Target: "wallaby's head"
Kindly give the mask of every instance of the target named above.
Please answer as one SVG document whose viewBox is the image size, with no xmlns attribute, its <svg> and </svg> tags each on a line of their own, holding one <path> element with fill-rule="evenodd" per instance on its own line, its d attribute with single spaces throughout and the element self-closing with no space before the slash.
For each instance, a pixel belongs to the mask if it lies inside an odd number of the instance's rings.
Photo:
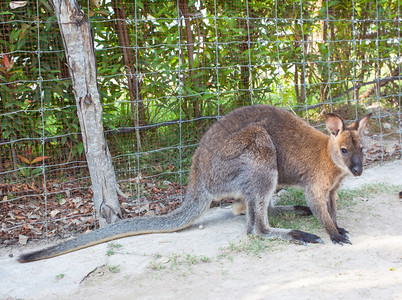
<svg viewBox="0 0 402 300">
<path fill-rule="evenodd" d="M 330 155 L 337 166 L 342 168 L 348 171 L 355 176 L 361 176 L 363 169 L 363 149 L 361 137 L 369 119 L 372 115 L 371 113 L 356 121 L 349 126 L 345 127 L 343 120 L 337 115 L 332 113 L 328 113 L 325 122 L 327 128 L 331 134 L 329 146 Z"/>
</svg>

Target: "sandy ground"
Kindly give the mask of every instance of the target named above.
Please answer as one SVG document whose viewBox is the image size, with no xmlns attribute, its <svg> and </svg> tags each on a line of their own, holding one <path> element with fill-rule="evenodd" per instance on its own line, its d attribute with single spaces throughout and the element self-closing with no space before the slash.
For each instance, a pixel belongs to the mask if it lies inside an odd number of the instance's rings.
<svg viewBox="0 0 402 300">
<path fill-rule="evenodd" d="M 395 192 L 381 192 L 367 198 L 355 197 L 356 205 L 338 210 L 339 224 L 350 231 L 349 235 L 353 245 L 333 245 L 323 230 L 317 231 L 326 244 L 302 246 L 278 241 L 269 243 L 270 248 L 255 255 L 229 250 L 229 244 L 239 245 L 241 240 L 246 241 L 244 216 L 232 216 L 230 209 L 212 209 L 198 222 L 190 228 L 177 233 L 146 235 L 121 239 L 113 243 L 120 246 L 114 255 L 106 255 L 110 246 L 103 244 L 48 260 L 19 265 L 15 259 L 21 249 L 2 250 L 0 254 L 0 299 L 279 299 L 402 299 L 402 201 Z M 402 162 L 398 161 L 366 170 L 360 178 L 347 178 L 343 188 L 357 188 L 365 184 L 384 182 L 402 187 Z M 33 249 L 38 245 L 27 245 Z"/>
</svg>

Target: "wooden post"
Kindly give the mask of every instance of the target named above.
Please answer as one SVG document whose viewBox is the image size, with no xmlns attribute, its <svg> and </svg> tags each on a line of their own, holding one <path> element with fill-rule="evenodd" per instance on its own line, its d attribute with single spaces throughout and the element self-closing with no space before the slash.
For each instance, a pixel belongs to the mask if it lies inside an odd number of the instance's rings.
<svg viewBox="0 0 402 300">
<path fill-rule="evenodd" d="M 66 54 L 67 65 L 72 78 L 73 92 L 76 100 L 77 112 L 81 128 L 83 142 L 88 165 L 92 183 L 93 199 L 100 226 L 115 222 L 122 217 L 117 195 L 120 191 L 117 182 L 109 150 L 105 139 L 102 118 L 102 107 L 97 82 L 97 75 L 93 36 L 85 15 L 78 5 L 76 0 L 52 0 L 54 9 L 56 14 Z"/>
</svg>

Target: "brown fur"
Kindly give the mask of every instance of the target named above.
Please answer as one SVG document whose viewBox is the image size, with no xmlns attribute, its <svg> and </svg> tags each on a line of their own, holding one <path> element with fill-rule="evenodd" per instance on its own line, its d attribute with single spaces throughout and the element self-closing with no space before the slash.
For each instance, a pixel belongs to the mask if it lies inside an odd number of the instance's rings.
<svg viewBox="0 0 402 300">
<path fill-rule="evenodd" d="M 187 227 L 200 217 L 212 202 L 228 197 L 235 198 L 234 213 L 246 212 L 247 218 L 247 233 L 271 239 L 277 238 L 302 243 L 317 243 L 322 242 L 318 236 L 297 230 L 273 228 L 269 225 L 267 212 L 275 214 L 281 211 L 293 211 L 300 215 L 313 214 L 318 218 L 334 243 L 350 243 L 346 230 L 337 225 L 336 214 L 337 190 L 346 174 L 361 175 L 363 166 L 362 144 L 360 136 L 368 121 L 370 114 L 345 127 L 341 118 L 334 114 L 327 114 L 326 125 L 332 136 L 323 134 L 286 110 L 264 105 L 256 105 L 237 109 L 214 124 L 203 137 L 193 157 L 186 197 L 181 207 L 168 215 L 152 217 L 128 219 L 94 231 L 51 247 L 20 256 L 19 261 L 26 262 L 51 257 L 121 237 L 148 233 L 176 231 Z M 278 184 L 304 186 L 308 206 L 273 206 L 271 199 Z"/>
</svg>

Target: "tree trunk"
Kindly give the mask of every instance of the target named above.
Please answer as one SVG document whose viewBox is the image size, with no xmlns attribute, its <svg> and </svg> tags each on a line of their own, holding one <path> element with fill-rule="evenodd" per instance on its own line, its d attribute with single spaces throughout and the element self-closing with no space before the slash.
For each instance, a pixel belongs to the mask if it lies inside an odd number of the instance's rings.
<svg viewBox="0 0 402 300">
<path fill-rule="evenodd" d="M 322 19 L 318 22 L 319 24 L 319 28 L 311 33 L 312 37 L 312 41 L 313 41 L 311 49 L 313 53 L 319 57 L 322 57 L 322 54 L 320 50 L 319 43 L 324 44 L 327 42 L 327 31 L 328 21 Z M 320 69 L 317 64 L 313 64 L 309 67 L 313 69 L 313 71 L 317 72 L 321 81 L 320 88 L 320 102 L 326 102 L 328 97 L 329 89 L 329 76 L 327 68 L 322 68 L 320 73 Z M 313 9 L 313 18 L 321 19 L 321 13 L 323 6 L 323 0 L 318 0 Z M 326 46 L 329 47 L 329 44 Z"/>
<path fill-rule="evenodd" d="M 73 91 L 76 100 L 77 112 L 81 126 L 82 138 L 92 183 L 93 199 L 101 227 L 107 223 L 111 223 L 121 218 L 121 212 L 116 193 L 120 192 L 115 175 L 110 153 L 105 139 L 102 118 L 102 107 L 97 82 L 97 74 L 95 57 L 93 36 L 85 15 L 78 6 L 76 0 L 53 0 L 53 5 L 57 18 L 66 53 L 67 62 L 72 79 Z"/>
<path fill-rule="evenodd" d="M 306 82 L 306 72 L 307 74 L 306 65 L 308 64 L 303 64 L 301 68 L 300 85 L 300 99 L 303 104 L 307 103 L 307 99 Z M 305 56 L 306 58 L 308 54 L 308 36 L 307 34 L 303 34 L 302 37 L 302 42 L 300 46 L 304 48 L 303 52 Z"/>
<path fill-rule="evenodd" d="M 250 80 L 251 76 L 251 71 L 250 67 L 251 61 L 249 61 L 248 51 L 250 51 L 250 47 L 252 44 L 252 40 L 253 38 L 251 33 L 252 31 L 252 25 L 247 24 L 247 20 L 243 20 L 243 19 L 238 22 L 240 22 L 239 27 L 243 29 L 247 33 L 241 37 L 241 42 L 238 46 L 240 54 L 240 80 L 239 84 L 240 96 L 237 102 L 237 107 L 245 106 L 247 105 L 251 105 L 252 100 L 250 92 L 251 86 Z M 251 10 L 248 14 L 252 15 Z"/>
<path fill-rule="evenodd" d="M 138 124 L 144 125 L 148 123 L 147 114 L 140 91 L 141 91 L 141 87 L 140 83 L 137 77 L 133 74 L 136 74 L 136 69 L 134 65 L 135 61 L 133 57 L 126 22 L 126 16 L 125 11 L 122 0 L 113 0 L 111 3 L 116 16 L 116 23 L 115 27 L 118 35 L 119 42 L 123 55 L 123 59 L 126 70 L 126 75 L 128 83 L 129 93 L 131 105 L 131 109 L 133 116 L 134 126 L 140 125 Z M 138 103 L 138 119 L 137 116 L 136 103 Z"/>
<path fill-rule="evenodd" d="M 306 104 L 306 69 L 305 64 L 301 66 L 295 63 L 295 71 L 294 75 L 295 87 L 294 85 L 296 96 L 296 100 L 298 104 Z M 308 37 L 306 34 L 302 34 L 302 31 L 297 29 L 299 27 L 295 26 L 293 32 L 295 40 L 294 45 L 295 48 L 299 47 L 303 47 L 302 52 L 306 58 L 308 49 L 307 45 L 308 43 Z"/>
<path fill-rule="evenodd" d="M 303 102 L 300 99 L 300 89 L 299 82 L 298 65 L 296 64 L 294 64 L 295 69 L 294 76 L 294 86 L 296 98 L 297 103 Z"/>
<path fill-rule="evenodd" d="M 193 79 L 194 73 L 194 39 L 191 24 L 189 8 L 189 4 L 188 0 L 180 0 L 178 4 L 180 13 L 184 18 L 186 43 L 188 63 L 189 67 L 189 79 L 195 86 L 195 88 L 198 92 L 199 86 L 199 78 Z M 192 113 L 194 118 L 199 118 L 201 115 L 200 106 L 197 95 L 196 98 L 192 103 Z M 200 123 L 196 122 L 197 129 L 200 129 Z"/>
</svg>

